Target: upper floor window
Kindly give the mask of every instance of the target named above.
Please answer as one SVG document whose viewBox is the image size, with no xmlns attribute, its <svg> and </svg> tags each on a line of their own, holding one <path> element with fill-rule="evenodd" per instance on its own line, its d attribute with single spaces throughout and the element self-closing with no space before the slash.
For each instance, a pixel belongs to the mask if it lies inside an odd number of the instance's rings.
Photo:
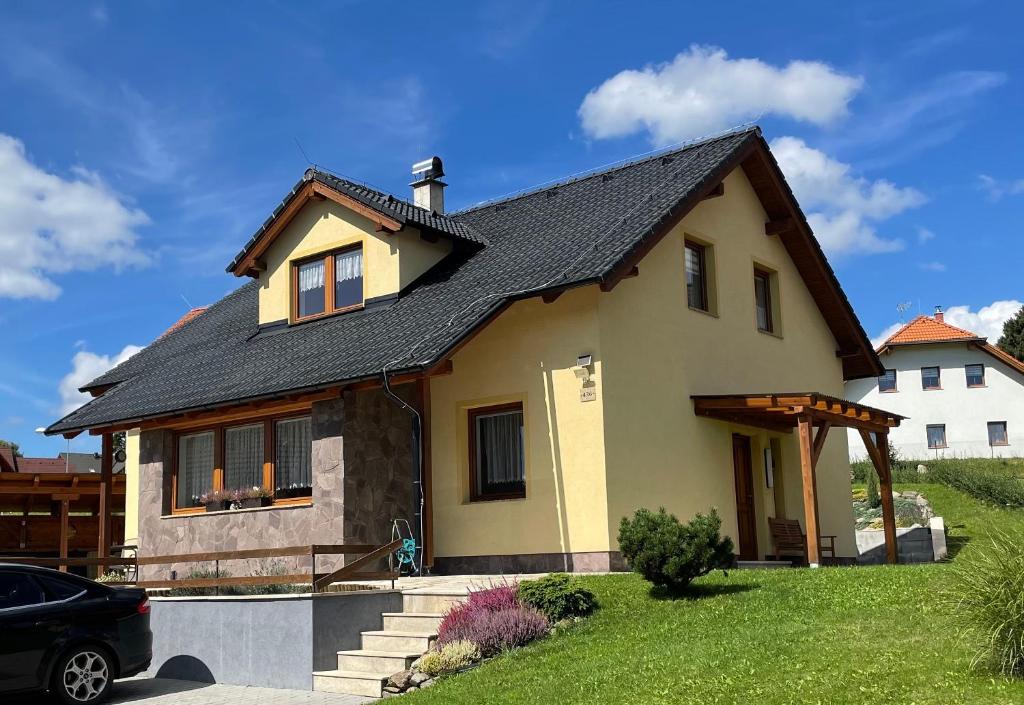
<svg viewBox="0 0 1024 705">
<path fill-rule="evenodd" d="M 321 255 L 293 265 L 294 293 L 293 317 L 296 321 L 360 307 L 363 302 L 363 255 L 361 245 Z"/>
<path fill-rule="evenodd" d="M 926 425 L 926 432 L 928 448 L 933 449 L 947 448 L 945 424 Z"/>
<path fill-rule="evenodd" d="M 772 274 L 760 269 L 754 269 L 754 287 L 757 325 L 758 330 L 769 333 L 775 333 L 774 318 L 772 308 Z"/>
<path fill-rule="evenodd" d="M 985 368 L 983 364 L 970 364 L 966 366 L 966 378 L 968 387 L 985 387 Z"/>
<path fill-rule="evenodd" d="M 936 390 L 941 389 L 941 385 L 940 368 L 936 366 L 931 367 L 921 367 L 922 387 L 923 390 Z"/>
<path fill-rule="evenodd" d="M 897 374 L 895 369 L 885 369 L 884 374 L 878 378 L 878 388 L 880 392 L 893 392 L 897 391 Z"/>
<path fill-rule="evenodd" d="M 685 255 L 687 300 L 690 308 L 707 312 L 709 311 L 707 272 L 707 247 L 687 240 L 685 246 Z"/>
<path fill-rule="evenodd" d="M 475 501 L 497 499 L 521 498 L 525 496 L 525 455 L 524 416 L 522 403 L 517 403 L 474 409 L 469 412 L 470 463 L 471 499 Z"/>
<path fill-rule="evenodd" d="M 1004 420 L 997 422 L 987 422 L 989 446 L 1003 446 L 1008 445 L 1007 424 Z"/>
</svg>

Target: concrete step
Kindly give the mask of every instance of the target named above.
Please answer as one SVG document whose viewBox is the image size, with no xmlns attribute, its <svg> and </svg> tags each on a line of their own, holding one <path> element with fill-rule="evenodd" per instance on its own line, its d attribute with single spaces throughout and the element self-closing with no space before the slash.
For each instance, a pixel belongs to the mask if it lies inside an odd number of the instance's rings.
<svg viewBox="0 0 1024 705">
<path fill-rule="evenodd" d="M 426 613 L 399 612 L 395 613 L 383 613 L 383 631 L 436 632 L 443 617 L 442 613 Z"/>
<path fill-rule="evenodd" d="M 418 632 L 410 631 L 363 631 L 362 636 L 362 649 L 371 650 L 405 652 L 416 652 L 423 653 L 429 650 L 437 635 L 435 631 Z"/>
<path fill-rule="evenodd" d="M 392 674 L 409 668 L 414 660 L 421 656 L 423 652 L 407 652 L 383 651 L 362 649 L 362 650 L 337 651 L 338 670 L 349 672 L 374 673 L 385 673 Z"/>
<path fill-rule="evenodd" d="M 468 589 L 452 589 L 448 590 L 434 589 L 403 590 L 403 611 L 414 613 L 445 613 L 452 607 L 466 601 L 468 597 Z"/>
<path fill-rule="evenodd" d="M 335 670 L 313 672 L 313 691 L 356 695 L 377 698 L 381 698 L 383 694 L 383 688 L 392 673 L 371 673 Z"/>
</svg>

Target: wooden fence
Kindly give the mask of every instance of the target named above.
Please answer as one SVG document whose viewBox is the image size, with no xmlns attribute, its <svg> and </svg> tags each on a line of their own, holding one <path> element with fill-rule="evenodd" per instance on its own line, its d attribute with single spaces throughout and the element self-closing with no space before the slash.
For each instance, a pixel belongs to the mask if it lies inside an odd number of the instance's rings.
<svg viewBox="0 0 1024 705">
<path fill-rule="evenodd" d="M 366 568 L 385 558 L 402 546 L 402 539 L 379 546 L 367 545 L 328 545 L 318 544 L 290 547 L 150 556 L 130 556 L 94 558 L 39 558 L 19 556 L 0 556 L 0 563 L 16 563 L 64 569 L 68 567 L 91 567 L 128 566 L 131 579 L 106 584 L 135 586 L 148 589 L 247 586 L 295 584 L 311 584 L 313 592 L 323 592 L 333 583 L 367 580 L 391 580 L 393 585 L 399 573 L 392 571 L 367 571 Z M 310 556 L 310 572 L 273 575 L 225 576 L 160 580 L 137 580 L 140 566 L 168 565 L 186 563 L 214 563 L 216 574 L 222 561 L 252 560 Z M 317 556 L 339 556 L 361 556 L 338 569 L 328 573 L 318 573 L 316 567 Z"/>
</svg>

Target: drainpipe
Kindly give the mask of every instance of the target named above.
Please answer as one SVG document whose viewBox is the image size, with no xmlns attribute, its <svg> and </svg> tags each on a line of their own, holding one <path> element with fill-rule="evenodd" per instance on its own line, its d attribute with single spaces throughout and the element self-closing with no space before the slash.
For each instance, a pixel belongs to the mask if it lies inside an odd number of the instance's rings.
<svg viewBox="0 0 1024 705">
<path fill-rule="evenodd" d="M 386 366 L 382 371 L 383 389 L 386 395 L 412 415 L 412 456 L 414 493 L 413 502 L 414 519 L 413 524 L 416 528 L 416 539 L 419 555 L 416 563 L 418 576 L 423 574 L 423 546 L 424 524 L 424 510 L 425 500 L 423 490 L 422 439 L 422 418 L 418 410 L 407 403 L 391 390 Z"/>
</svg>

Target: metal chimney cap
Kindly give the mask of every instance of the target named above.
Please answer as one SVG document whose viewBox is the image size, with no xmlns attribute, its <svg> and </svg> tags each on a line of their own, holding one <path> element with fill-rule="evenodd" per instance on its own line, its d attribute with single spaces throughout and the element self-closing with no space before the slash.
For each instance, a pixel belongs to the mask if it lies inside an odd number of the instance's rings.
<svg viewBox="0 0 1024 705">
<path fill-rule="evenodd" d="M 434 156 L 416 163 L 412 167 L 412 174 L 421 179 L 433 179 L 438 178 L 444 175 L 442 160 L 438 156 Z"/>
</svg>

